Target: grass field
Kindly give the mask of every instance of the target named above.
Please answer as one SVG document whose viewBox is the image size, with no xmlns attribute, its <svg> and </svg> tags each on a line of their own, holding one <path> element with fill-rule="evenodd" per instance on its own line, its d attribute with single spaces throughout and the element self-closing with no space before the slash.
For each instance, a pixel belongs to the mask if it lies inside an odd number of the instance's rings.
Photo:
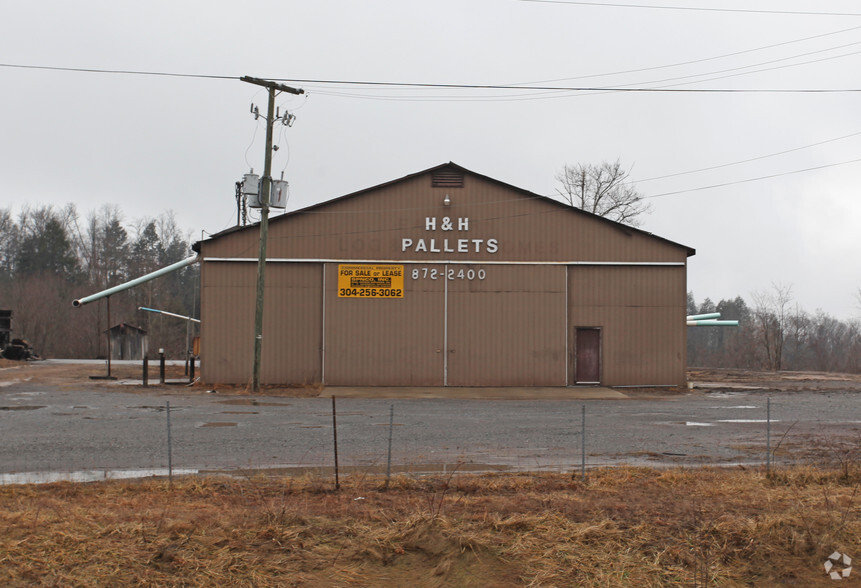
<svg viewBox="0 0 861 588">
<path fill-rule="evenodd" d="M 796 467 L 771 474 L 749 469 L 670 469 L 623 468 L 589 471 L 585 482 L 564 474 L 447 475 L 430 477 L 396 477 L 385 491 L 382 478 L 355 476 L 343 479 L 338 492 L 329 478 L 190 478 L 83 484 L 68 483 L 0 487 L 0 585 L 91 586 L 120 585 L 185 586 L 645 586 L 831 585 L 823 565 L 833 551 L 861 557 L 861 472 L 853 465 L 848 473 Z M 860 585 L 861 571 L 837 585 Z"/>
<path fill-rule="evenodd" d="M 626 467 L 588 471 L 586 481 L 560 473 L 470 474 L 464 470 L 431 476 L 396 476 L 386 491 L 381 477 L 358 474 L 343 478 L 338 492 L 330 478 L 313 475 L 276 478 L 197 477 L 106 482 L 0 486 L 0 586 L 465 586 L 861 586 L 861 569 L 834 585 L 823 565 L 833 551 L 861 558 L 861 437 L 828 471 L 801 466 L 778 469 L 768 476 L 760 469 L 659 469 Z M 783 373 L 779 374 L 698 370 L 691 379 L 760 385 L 773 389 L 858 389 L 861 376 Z M 0 380 L 32 382 L 62 386 L 112 386 L 88 380 L 100 366 L 51 366 L 0 361 Z M 140 377 L 138 366 L 116 366 L 119 378 Z M 290 389 L 274 393 L 304 395 L 320 392 Z M 181 377 L 182 367 L 173 366 L 167 377 Z"/>
</svg>

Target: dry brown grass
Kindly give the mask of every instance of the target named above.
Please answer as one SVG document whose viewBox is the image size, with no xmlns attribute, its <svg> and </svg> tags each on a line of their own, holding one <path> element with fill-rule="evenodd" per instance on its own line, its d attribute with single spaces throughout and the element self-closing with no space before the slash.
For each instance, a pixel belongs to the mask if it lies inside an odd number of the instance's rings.
<svg viewBox="0 0 861 588">
<path fill-rule="evenodd" d="M 384 493 L 381 479 L 356 475 L 342 480 L 340 492 L 333 492 L 331 480 L 315 477 L 264 479 L 186 478 L 170 484 L 164 480 L 0 487 L 0 584 L 16 586 L 35 585 L 372 586 L 659 586 L 816 585 L 829 582 L 821 565 L 835 549 L 861 558 L 861 476 L 803 468 L 784 470 L 769 478 L 754 470 L 618 468 L 590 472 L 586 483 L 562 474 L 509 474 L 395 478 Z M 858 585 L 857 576 L 840 585 Z"/>
</svg>

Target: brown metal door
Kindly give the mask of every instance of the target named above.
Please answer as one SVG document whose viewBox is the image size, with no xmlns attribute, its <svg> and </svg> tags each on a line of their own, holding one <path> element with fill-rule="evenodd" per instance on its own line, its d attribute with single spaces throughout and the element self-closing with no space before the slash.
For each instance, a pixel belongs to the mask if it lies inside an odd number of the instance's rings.
<svg viewBox="0 0 861 588">
<path fill-rule="evenodd" d="M 600 329 L 596 328 L 577 328 L 575 340 L 575 383 L 579 384 L 596 383 L 600 383 L 600 374 L 601 362 L 600 349 L 601 345 L 600 336 Z"/>
</svg>

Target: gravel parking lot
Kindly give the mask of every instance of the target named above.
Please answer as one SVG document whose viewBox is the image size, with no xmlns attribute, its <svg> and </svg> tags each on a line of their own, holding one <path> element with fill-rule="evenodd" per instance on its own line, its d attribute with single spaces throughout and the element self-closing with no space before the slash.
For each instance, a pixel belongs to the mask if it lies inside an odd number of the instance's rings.
<svg viewBox="0 0 861 588">
<path fill-rule="evenodd" d="M 455 398 L 337 398 L 338 465 L 346 469 L 385 471 L 390 432 L 393 470 L 418 472 L 456 467 L 464 469 L 575 470 L 580 467 L 583 437 L 581 423 L 585 409 L 585 448 L 587 466 L 623 463 L 703 465 L 722 464 L 758 465 L 766 461 L 767 407 L 770 398 L 771 444 L 776 464 L 810 461 L 832 466 L 861 453 L 861 383 L 853 377 L 794 375 L 747 374 L 746 380 L 729 372 L 691 372 L 696 385 L 690 391 L 620 390 L 583 397 L 522 399 L 542 392 L 529 390 L 509 394 L 513 399 L 468 398 L 461 389 Z M 94 383 L 80 373 L 67 377 L 6 365 L 0 367 L 0 472 L 6 482 L 28 479 L 54 479 L 77 471 L 82 479 L 162 473 L 169 464 L 178 471 L 219 470 L 249 472 L 279 468 L 332 468 L 334 439 L 331 389 L 297 398 L 282 390 L 258 396 L 178 386 L 144 387 L 114 383 Z M 170 456 L 168 452 L 167 403 L 170 407 Z"/>
</svg>

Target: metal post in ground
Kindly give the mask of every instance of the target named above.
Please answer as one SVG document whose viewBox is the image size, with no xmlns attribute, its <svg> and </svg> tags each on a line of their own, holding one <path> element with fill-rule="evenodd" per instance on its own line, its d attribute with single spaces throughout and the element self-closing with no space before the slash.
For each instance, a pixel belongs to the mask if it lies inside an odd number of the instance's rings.
<svg viewBox="0 0 861 588">
<path fill-rule="evenodd" d="M 172 440 L 171 433 L 170 410 L 170 402 L 166 400 L 166 414 L 167 436 L 168 469 L 169 478 L 169 482 L 172 483 Z"/>
<path fill-rule="evenodd" d="M 164 349 L 160 347 L 159 352 L 159 357 L 160 365 L 159 370 L 160 384 L 165 384 L 165 356 Z"/>
<path fill-rule="evenodd" d="M 144 387 L 148 387 L 148 356 L 144 355 L 143 359 L 142 376 L 142 383 Z"/>
<path fill-rule="evenodd" d="M 338 454 L 337 435 L 336 408 L 336 400 L 333 395 L 332 400 L 333 433 L 334 443 L 334 457 L 335 489 L 340 490 L 339 479 Z"/>
<path fill-rule="evenodd" d="M 586 453 L 585 449 L 586 443 L 586 430 L 585 409 L 585 405 L 581 405 L 581 477 L 584 482 L 586 478 L 585 464 L 586 460 Z"/>
<path fill-rule="evenodd" d="M 390 406 L 390 414 L 389 433 L 388 442 L 387 465 L 385 488 L 387 490 L 389 486 L 391 471 L 392 442 L 393 432 L 393 409 L 394 407 L 392 403 Z"/>
<path fill-rule="evenodd" d="M 766 469 L 767 475 L 770 475 L 771 460 L 770 439 L 770 396 L 767 399 L 767 417 L 766 421 L 767 427 L 767 440 Z"/>
</svg>

